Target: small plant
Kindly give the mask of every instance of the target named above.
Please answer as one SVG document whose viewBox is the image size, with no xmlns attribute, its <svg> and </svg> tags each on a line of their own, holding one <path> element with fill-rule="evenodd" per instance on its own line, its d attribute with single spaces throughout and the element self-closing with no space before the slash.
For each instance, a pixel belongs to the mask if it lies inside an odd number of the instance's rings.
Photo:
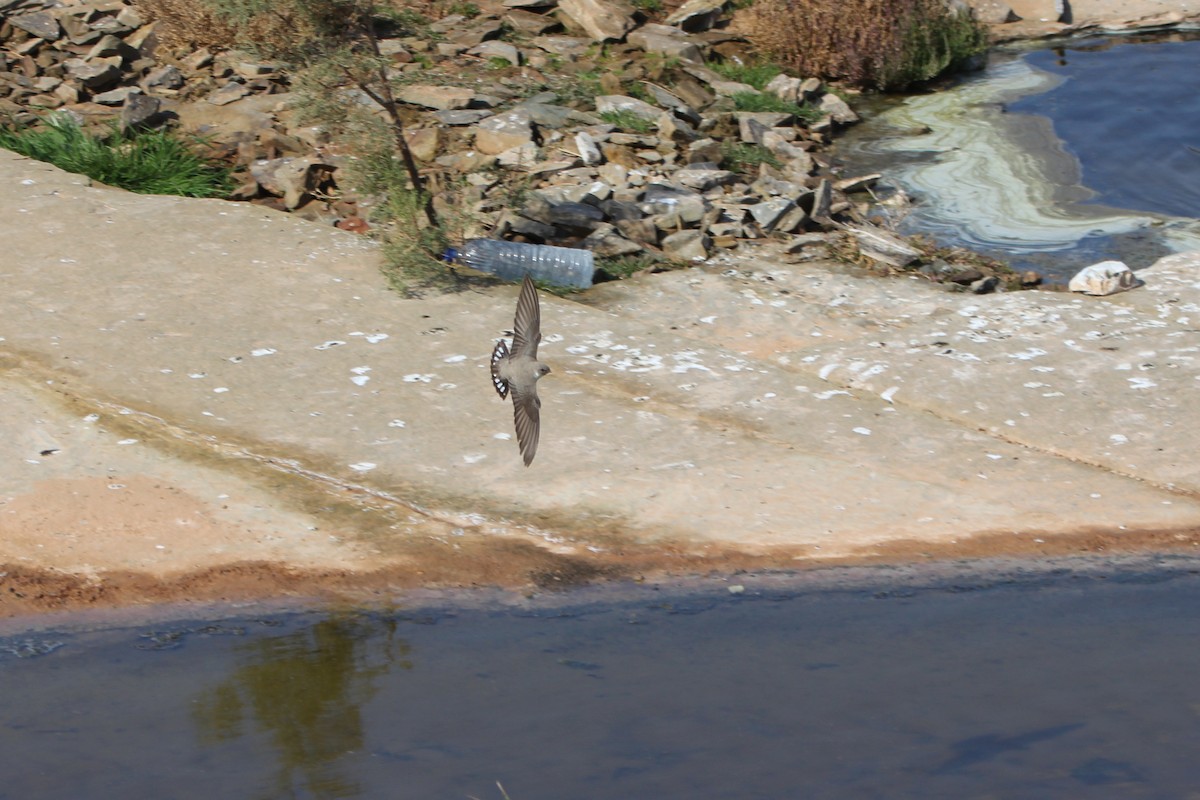
<svg viewBox="0 0 1200 800">
<path fill-rule="evenodd" d="M 747 84 L 761 91 L 774 78 L 783 72 L 781 67 L 773 63 L 765 61 L 759 61 L 747 64 L 734 60 L 728 60 L 713 65 L 713 70 L 729 80 Z"/>
<path fill-rule="evenodd" d="M 656 14 L 661 12 L 664 8 L 662 0 L 633 0 L 633 7 L 648 14 Z"/>
<path fill-rule="evenodd" d="M 460 2 L 453 3 L 447 7 L 447 13 L 453 15 L 460 15 L 469 19 L 476 17 L 481 13 L 480 8 L 473 2 Z"/>
<path fill-rule="evenodd" d="M 777 157 L 767 149 L 760 145 L 722 140 L 721 149 L 723 163 L 731 169 L 741 173 L 750 173 L 756 171 L 760 164 L 766 164 L 777 169 L 782 166 Z"/>
<path fill-rule="evenodd" d="M 487 66 L 489 70 L 503 70 L 512 66 L 512 63 L 506 58 L 498 56 L 495 56 L 488 59 Z"/>
<path fill-rule="evenodd" d="M 86 175 L 96 181 L 137 193 L 175 195 L 194 197 L 223 197 L 232 190 L 232 182 L 229 169 L 205 159 L 195 149 L 196 144 L 168 131 L 154 131 L 122 133 L 115 126 L 105 137 L 88 134 L 67 114 L 54 114 L 45 119 L 42 127 L 20 129 L 0 128 L 0 146 L 29 157 L 50 163 L 67 171 Z"/>
<path fill-rule="evenodd" d="M 655 123 L 629 110 L 612 110 L 599 113 L 599 117 L 606 122 L 613 125 L 622 130 L 640 134 L 649 133 L 655 129 Z"/>
<path fill-rule="evenodd" d="M 749 112 L 766 112 L 785 113 L 793 115 L 802 122 L 810 124 L 821 119 L 824 115 L 820 109 L 808 104 L 800 105 L 786 101 L 774 95 L 764 93 L 740 92 L 733 96 L 735 110 Z"/>
</svg>

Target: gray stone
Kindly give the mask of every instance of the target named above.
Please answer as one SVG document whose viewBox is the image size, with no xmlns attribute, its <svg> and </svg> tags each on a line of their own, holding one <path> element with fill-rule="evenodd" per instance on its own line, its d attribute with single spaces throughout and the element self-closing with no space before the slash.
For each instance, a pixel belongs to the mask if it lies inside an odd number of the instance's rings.
<svg viewBox="0 0 1200 800">
<path fill-rule="evenodd" d="M 630 240 L 619 233 L 613 225 L 607 223 L 601 223 L 581 241 L 580 245 L 584 248 L 590 250 L 598 256 L 612 258 L 636 254 L 644 251 L 642 245 Z"/>
<path fill-rule="evenodd" d="M 648 53 L 653 53 L 699 63 L 703 63 L 703 57 L 700 49 L 688 35 L 677 29 L 668 26 L 648 24 L 634 31 L 627 36 L 627 42 Z"/>
<path fill-rule="evenodd" d="M 689 0 L 666 18 L 667 24 L 677 26 L 688 32 L 696 32 L 710 29 L 720 18 L 727 0 Z"/>
<path fill-rule="evenodd" d="M 585 132 L 581 131 L 574 138 L 576 149 L 584 163 L 589 165 L 598 164 L 603 160 L 601 153 L 593 138 Z"/>
<path fill-rule="evenodd" d="M 551 16 L 529 12 L 521 9 L 513 9 L 504 14 L 502 18 L 503 22 L 516 32 L 528 36 L 537 36 L 545 33 L 559 24 L 558 20 Z"/>
<path fill-rule="evenodd" d="M 635 98 L 622 95 L 602 95 L 595 98 L 595 102 L 597 113 L 628 111 L 646 120 L 656 121 L 661 113 L 661 109 Z M 617 143 L 615 138 L 609 139 Z"/>
<path fill-rule="evenodd" d="M 577 112 L 563 106 L 529 100 L 515 107 L 523 109 L 529 114 L 531 121 L 540 127 L 555 128 L 567 127 L 577 116 Z"/>
<path fill-rule="evenodd" d="M 540 152 L 536 144 L 531 141 L 515 146 L 496 155 L 496 160 L 499 165 L 509 168 L 522 169 L 529 171 L 535 170 L 539 162 Z M 487 156 L 486 152 L 480 154 Z"/>
<path fill-rule="evenodd" d="M 133 90 L 126 98 L 119 117 L 119 123 L 123 130 L 139 129 L 154 124 L 161 111 L 161 99 L 143 94 L 141 91 Z"/>
<path fill-rule="evenodd" d="M 727 170 L 712 168 L 708 169 L 696 168 L 697 164 L 676 171 L 672 176 L 673 180 L 683 186 L 703 192 L 718 186 L 723 186 L 736 182 L 737 178 L 736 173 Z"/>
<path fill-rule="evenodd" d="M 897 235 L 873 225 L 849 225 L 845 228 L 853 237 L 861 253 L 875 260 L 897 268 L 901 268 L 920 259 L 920 253 Z"/>
<path fill-rule="evenodd" d="M 250 93 L 250 89 L 244 84 L 234 81 L 230 81 L 223 86 L 209 94 L 205 99 L 209 104 L 220 106 L 227 105 L 240 99 Z"/>
<path fill-rule="evenodd" d="M 739 94 L 748 94 L 757 95 L 761 93 L 751 85 L 739 82 L 719 79 L 708 83 L 711 89 L 718 95 L 724 97 L 732 97 Z"/>
<path fill-rule="evenodd" d="M 492 115 L 491 110 L 479 109 L 452 109 L 433 112 L 433 116 L 442 124 L 453 127 L 473 125 Z"/>
<path fill-rule="evenodd" d="M 820 99 L 820 107 L 822 111 L 830 116 L 834 122 L 841 124 L 851 124 L 859 121 L 859 117 L 844 100 L 832 93 L 827 93 Z"/>
<path fill-rule="evenodd" d="M 119 87 L 108 91 L 94 94 L 92 98 L 93 102 L 103 105 L 116 106 L 122 105 L 131 94 L 140 94 L 139 90 L 134 87 Z"/>
<path fill-rule="evenodd" d="M 652 245 L 657 245 L 659 234 L 659 229 L 652 220 L 644 218 L 636 219 L 618 219 L 615 223 L 618 230 L 628 239 L 635 242 Z"/>
<path fill-rule="evenodd" d="M 15 27 L 48 41 L 56 41 L 61 35 L 61 29 L 58 22 L 52 14 L 43 11 L 11 16 L 8 21 Z"/>
<path fill-rule="evenodd" d="M 789 211 L 795 207 L 795 203 L 788 198 L 776 198 L 749 207 L 748 211 L 757 223 L 767 232 L 773 230 L 777 222 Z"/>
<path fill-rule="evenodd" d="M 107 33 L 101 37 L 93 46 L 84 58 L 89 62 L 93 62 L 97 59 L 116 56 L 125 61 L 135 60 L 138 56 L 137 50 L 129 46 L 121 38 Z"/>
<path fill-rule="evenodd" d="M 518 108 L 508 112 L 495 115 L 483 120 L 475 126 L 475 148 L 484 154 L 498 154 L 516 147 L 520 147 L 533 142 L 534 128 L 529 112 L 524 109 Z"/>
<path fill-rule="evenodd" d="M 250 169 L 251 174 L 263 189 L 271 194 L 282 197 L 287 208 L 293 209 L 299 206 L 310 194 L 329 178 L 335 167 L 314 157 L 284 158 L 254 163 Z"/>
<path fill-rule="evenodd" d="M 173 90 L 181 88 L 184 84 L 184 78 L 178 68 L 173 65 L 166 65 L 153 70 L 143 79 L 142 84 L 146 89 L 159 88 Z"/>
<path fill-rule="evenodd" d="M 552 208 L 550 215 L 552 223 L 559 228 L 572 231 L 592 231 L 604 221 L 604 213 L 597 207 L 586 203 L 568 202 L 556 203 Z"/>
<path fill-rule="evenodd" d="M 502 59 L 514 66 L 520 66 L 521 61 L 520 54 L 517 48 L 509 43 L 496 40 L 487 40 L 467 50 L 467 54 L 476 56 L 485 59 Z"/>
<path fill-rule="evenodd" d="M 623 0 L 559 0 L 558 9 L 583 29 L 594 42 L 620 41 L 636 24 L 633 18 L 634 10 L 633 6 Z"/>
<path fill-rule="evenodd" d="M 474 93 L 471 89 L 460 87 L 416 84 L 401 87 L 396 93 L 397 99 L 406 103 L 436 110 L 443 110 L 462 109 L 468 106 L 474 97 Z"/>
<path fill-rule="evenodd" d="M 832 198 L 832 191 L 830 181 L 821 178 L 812 195 L 812 206 L 808 211 L 810 217 L 819 223 L 826 224 L 830 222 L 830 218 Z"/>
<path fill-rule="evenodd" d="M 92 63 L 77 59 L 69 59 L 63 63 L 69 75 L 77 80 L 90 90 L 103 90 L 117 82 L 122 74 L 118 65 L 103 60 Z"/>
<path fill-rule="evenodd" d="M 704 232 L 693 230 L 685 230 L 667 235 L 662 239 L 661 246 L 664 253 L 673 258 L 691 261 L 705 260 L 708 256 L 708 250 L 711 245 L 711 240 Z"/>
<path fill-rule="evenodd" d="M 571 58 L 577 58 L 583 56 L 591 45 L 587 39 L 577 37 L 549 35 L 536 37 L 529 42 L 534 46 L 553 54 Z"/>
<path fill-rule="evenodd" d="M 701 116 L 696 110 L 670 91 L 649 81 L 643 81 L 642 84 L 651 95 L 659 106 L 672 110 L 676 115 L 684 119 L 694 126 L 701 124 Z"/>
<path fill-rule="evenodd" d="M 789 123 L 792 119 L 792 114 L 780 112 L 737 112 L 736 117 L 739 128 L 739 138 L 744 142 L 762 144 L 763 133 L 768 129 Z"/>
<path fill-rule="evenodd" d="M 797 103 L 801 101 L 800 90 L 803 80 L 780 73 L 764 86 L 765 93 L 771 94 L 787 102 Z"/>
</svg>

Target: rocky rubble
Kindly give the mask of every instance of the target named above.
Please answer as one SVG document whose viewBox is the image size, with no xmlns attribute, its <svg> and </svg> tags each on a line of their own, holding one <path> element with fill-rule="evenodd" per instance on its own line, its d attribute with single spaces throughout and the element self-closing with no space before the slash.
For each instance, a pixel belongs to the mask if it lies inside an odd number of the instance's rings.
<svg viewBox="0 0 1200 800">
<path fill-rule="evenodd" d="M 855 223 L 854 241 L 884 241 L 884 248 L 860 248 L 867 258 L 895 268 L 896 237 L 863 224 L 849 195 L 869 187 L 876 176 L 838 177 L 821 151 L 838 129 L 858 119 L 844 98 L 819 81 L 778 75 L 762 90 L 728 79 L 712 67 L 722 61 L 754 61 L 747 44 L 721 27 L 729 18 L 722 0 L 691 0 L 656 23 L 619 0 L 506 0 L 481 4 L 476 14 L 444 16 L 421 31 L 381 39 L 381 51 L 392 59 L 398 97 L 406 104 L 406 133 L 412 152 L 434 188 L 466 184 L 464 195 L 437 199 L 466 210 L 468 234 L 589 248 L 602 257 L 632 256 L 690 261 L 767 236 L 783 240 L 799 259 L 825 255 L 830 236 Z M 214 150 L 237 168 L 243 182 L 232 198 L 261 203 L 362 232 L 370 227 L 338 181 L 342 157 L 322 129 L 295 124 L 287 70 L 238 51 L 172 51 L 161 44 L 158 25 L 136 5 L 114 0 L 0 0 L 0 112 L 21 121 L 57 108 L 85 121 L 117 118 L 126 127 L 172 122 L 211 136 Z M 782 111 L 738 111 L 738 102 L 762 94 L 783 102 Z"/>
</svg>

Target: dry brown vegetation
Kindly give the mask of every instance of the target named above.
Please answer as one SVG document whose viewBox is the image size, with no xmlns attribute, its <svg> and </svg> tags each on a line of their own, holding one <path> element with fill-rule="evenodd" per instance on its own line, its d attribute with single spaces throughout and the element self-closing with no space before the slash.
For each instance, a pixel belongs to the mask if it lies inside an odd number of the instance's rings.
<svg viewBox="0 0 1200 800">
<path fill-rule="evenodd" d="M 948 9 L 945 0 L 759 0 L 735 15 L 735 28 L 783 65 L 801 75 L 841 81 L 864 88 L 894 89 L 934 77 L 951 65 L 981 51 L 986 43 L 986 30 L 966 13 Z"/>
</svg>

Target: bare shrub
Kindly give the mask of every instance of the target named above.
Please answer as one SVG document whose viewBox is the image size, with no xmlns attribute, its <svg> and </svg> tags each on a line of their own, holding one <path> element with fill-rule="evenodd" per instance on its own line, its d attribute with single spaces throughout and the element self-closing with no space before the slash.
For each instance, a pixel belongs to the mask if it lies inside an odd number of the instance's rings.
<svg viewBox="0 0 1200 800">
<path fill-rule="evenodd" d="M 760 48 L 798 74 L 842 81 L 859 87 L 879 89 L 897 89 L 934 76 L 985 49 L 986 29 L 965 10 L 951 9 L 944 0 L 758 0 L 751 6 L 736 13 L 734 26 Z"/>
</svg>

